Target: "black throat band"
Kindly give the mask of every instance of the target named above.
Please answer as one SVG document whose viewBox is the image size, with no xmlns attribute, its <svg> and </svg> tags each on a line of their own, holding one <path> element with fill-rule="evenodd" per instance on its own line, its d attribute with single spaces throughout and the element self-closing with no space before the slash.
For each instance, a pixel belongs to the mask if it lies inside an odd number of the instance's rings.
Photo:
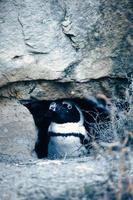
<svg viewBox="0 0 133 200">
<path fill-rule="evenodd" d="M 49 133 L 49 137 L 67 137 L 71 136 L 78 137 L 80 140 L 81 144 L 85 145 L 89 144 L 89 140 L 85 138 L 85 136 L 80 133 L 59 133 L 49 132 L 48 135 Z"/>
</svg>

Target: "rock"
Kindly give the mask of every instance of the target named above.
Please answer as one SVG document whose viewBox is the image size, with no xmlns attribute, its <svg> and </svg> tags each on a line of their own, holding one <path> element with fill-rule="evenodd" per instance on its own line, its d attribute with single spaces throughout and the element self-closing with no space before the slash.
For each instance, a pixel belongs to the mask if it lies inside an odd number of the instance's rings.
<svg viewBox="0 0 133 200">
<path fill-rule="evenodd" d="M 38 81 L 34 81 L 32 80 L 30 81 L 16 82 L 5 86 L 0 89 L 0 97 L 13 98 L 15 98 L 19 100 L 22 99 L 29 99 L 32 97 L 39 99 L 51 100 L 61 98 L 66 98 L 79 97 L 79 98 L 83 97 L 87 97 L 91 95 L 102 94 L 102 93 L 111 98 L 125 98 L 126 94 L 130 85 L 130 81 L 125 78 L 119 79 L 109 78 L 98 79 L 96 80 L 91 80 L 85 83 L 77 82 L 66 82 L 46 81 L 42 80 Z"/>
<path fill-rule="evenodd" d="M 95 0 L 93 1 L 89 0 L 74 2 L 71 0 L 69 0 L 66 6 L 66 10 L 71 22 L 71 30 L 66 34 L 70 36 L 72 35 L 71 39 L 73 43 L 81 49 L 82 53 L 82 59 L 79 65 L 75 68 L 74 72 L 71 76 L 76 80 L 81 81 L 86 81 L 90 79 L 96 79 L 108 76 L 115 77 L 125 77 L 125 74 L 131 73 L 132 71 L 131 67 L 132 59 L 131 53 L 133 49 L 132 47 L 132 43 L 129 38 L 129 34 L 132 39 L 131 23 L 133 15 L 132 14 L 131 1 L 125 1 L 123 0 L 120 2 L 114 0 L 108 1 L 101 0 L 99 1 Z"/>
<path fill-rule="evenodd" d="M 31 115 L 27 109 L 19 103 L 15 101 L 5 100 L 0 100 L 0 160 L 8 160 L 9 158 L 17 160 L 25 160 L 32 158 L 32 152 L 34 148 L 36 137 L 36 132 L 35 127 L 32 116 Z"/>
<path fill-rule="evenodd" d="M 98 199 L 101 200 L 108 197 L 113 197 L 113 195 L 116 197 L 118 190 L 118 184 L 120 180 L 132 180 L 132 166 L 133 164 L 132 159 L 129 161 L 123 163 L 123 166 L 128 166 L 130 163 L 131 170 L 124 171 L 124 174 L 121 175 L 120 168 L 119 169 L 122 160 L 120 155 L 114 156 L 110 156 L 104 157 L 102 153 L 102 156 L 94 157 L 52 161 L 48 160 L 42 160 L 18 163 L 14 164 L 1 162 L 0 165 L 0 179 L 1 183 L 0 192 L 0 199 L 5 200 L 5 199 L 16 200 L 45 200 L 43 199 L 54 200 L 60 199 L 64 200 L 73 199 L 81 200 L 79 199 L 89 200 L 93 199 L 94 200 Z M 128 181 L 124 187 L 122 187 L 121 196 L 127 192 L 130 197 L 130 193 Z M 120 183 L 123 184 L 123 182 Z M 116 185 L 116 187 L 113 186 Z"/>
<path fill-rule="evenodd" d="M 114 147 L 108 146 L 107 154 L 107 158 L 92 158 L 92 157 L 63 161 L 36 160 L 32 154 L 36 139 L 36 131 L 32 116 L 26 108 L 20 104 L 17 100 L 34 98 L 47 100 L 60 98 L 85 97 L 99 93 L 103 93 L 109 97 L 115 98 L 119 97 L 124 99 L 131 84 L 130 75 L 133 71 L 132 65 L 133 61 L 133 38 L 132 23 L 133 19 L 132 0 L 76 0 L 51 0 L 47 1 L 41 0 L 8 0 L 4 1 L 0 0 L 0 5 L 0 170 L 0 199 L 20 200 L 65 199 L 81 199 L 85 200 L 94 199 L 115 199 L 119 194 L 119 189 L 124 188 L 125 191 L 129 191 L 132 185 L 129 187 L 122 187 L 123 175 L 129 174 L 125 178 L 126 181 L 132 178 L 132 169 L 130 161 L 126 166 L 126 160 L 123 161 L 122 152 L 125 160 L 128 156 L 131 162 L 132 154 L 128 152 L 128 148 L 121 151 L 119 156 L 117 152 L 113 158 L 109 156 L 110 149 Z M 126 132 L 132 136 L 132 110 L 127 116 L 124 112 L 120 116 L 118 131 L 115 128 L 113 133 L 118 132 Z M 109 139 L 112 140 L 107 129 L 106 133 L 100 135 L 102 140 L 104 139 L 103 147 Z M 129 136 L 129 141 L 132 146 L 132 141 Z M 98 153 L 104 154 L 98 149 Z M 122 199 L 128 199 L 121 195 Z M 117 126 L 117 121 L 114 127 Z"/>
<path fill-rule="evenodd" d="M 131 2 L 130 0 L 123 0 L 120 2 L 117 0 L 106 1 L 102 0 L 92 0 L 78 1 L 69 0 L 65 1 L 61 0 L 55 1 L 51 0 L 46 2 L 42 0 L 32 1 L 9 0 L 0 2 L 0 44 L 0 86 L 2 87 L 9 83 L 36 80 L 52 80 L 60 82 L 87 82 L 93 79 L 97 80 L 103 78 L 111 77 L 116 79 L 119 78 L 124 78 L 132 72 L 132 64 L 133 60 L 132 53 L 133 38 L 132 31 L 132 18 L 133 18 Z"/>
<path fill-rule="evenodd" d="M 61 27 L 61 23 L 64 18 L 64 11 L 61 7 L 57 0 L 56 2 L 48 1 L 47 3 L 41 0 L 35 1 L 15 1 L 11 0 L 13 1 L 1 2 L 1 33 L 1 44 L 2 44 L 0 49 L 1 53 L 1 61 L 0 65 L 1 69 L 0 82 L 0 86 L 4 85 L 9 82 L 28 80 L 34 80 L 38 79 L 53 80 L 61 79 L 64 75 L 64 70 L 72 64 L 79 60 L 75 51 L 67 39 L 62 31 Z M 8 31 L 4 31 L 8 28 Z"/>
</svg>

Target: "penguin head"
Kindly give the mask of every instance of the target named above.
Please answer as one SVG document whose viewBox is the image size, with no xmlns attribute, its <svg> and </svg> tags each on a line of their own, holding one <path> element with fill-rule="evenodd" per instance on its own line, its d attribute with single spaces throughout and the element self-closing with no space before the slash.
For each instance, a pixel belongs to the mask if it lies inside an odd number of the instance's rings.
<svg viewBox="0 0 133 200">
<path fill-rule="evenodd" d="M 59 123 L 57 124 L 70 123 L 79 122 L 81 120 L 81 116 L 80 112 L 78 108 L 73 102 L 67 101 L 55 101 L 51 103 L 49 107 L 49 111 L 52 113 L 52 122 Z"/>
</svg>

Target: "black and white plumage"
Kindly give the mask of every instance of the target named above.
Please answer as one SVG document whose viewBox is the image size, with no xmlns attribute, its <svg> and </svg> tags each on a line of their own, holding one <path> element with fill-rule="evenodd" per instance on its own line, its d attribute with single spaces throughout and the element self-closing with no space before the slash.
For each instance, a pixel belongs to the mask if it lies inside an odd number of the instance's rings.
<svg viewBox="0 0 133 200">
<path fill-rule="evenodd" d="M 52 111 L 51 123 L 48 129 L 49 138 L 48 153 L 48 158 L 52 158 L 75 157 L 80 156 L 87 154 L 87 149 L 85 145 L 85 141 L 89 142 L 89 138 L 87 134 L 87 131 L 84 126 L 84 117 L 81 110 L 80 109 L 77 105 L 72 102 L 66 101 L 59 101 L 55 102 L 52 102 L 50 105 L 49 110 Z"/>
<path fill-rule="evenodd" d="M 88 149 L 90 141 L 89 133 L 90 131 L 89 123 L 95 123 L 101 121 L 109 120 L 110 113 L 107 104 L 106 99 L 99 97 L 98 98 L 94 97 L 88 97 L 90 98 L 82 99 L 75 98 L 73 99 L 62 99 L 54 101 L 37 100 L 33 99 L 27 102 L 22 102 L 30 111 L 32 113 L 36 126 L 38 130 L 38 139 L 35 145 L 35 151 L 39 159 L 40 158 L 45 158 L 43 157 L 54 158 L 72 157 L 84 155 L 88 154 Z"/>
</svg>

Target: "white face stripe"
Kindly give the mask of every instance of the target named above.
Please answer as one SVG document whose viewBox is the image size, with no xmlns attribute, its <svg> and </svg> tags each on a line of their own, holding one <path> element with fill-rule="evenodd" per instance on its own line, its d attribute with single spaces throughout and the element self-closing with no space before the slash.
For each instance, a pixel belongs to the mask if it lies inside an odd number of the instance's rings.
<svg viewBox="0 0 133 200">
<path fill-rule="evenodd" d="M 64 101 L 63 102 L 62 104 L 64 105 L 68 105 L 67 106 L 68 109 L 72 109 L 72 104 L 68 102 Z"/>
<path fill-rule="evenodd" d="M 83 125 L 84 121 L 84 117 L 81 110 L 80 109 L 77 105 L 75 105 L 78 111 L 79 111 L 80 116 L 80 120 L 81 121 L 77 122 L 81 124 L 79 125 Z"/>
<path fill-rule="evenodd" d="M 55 102 L 52 102 L 49 107 L 49 110 L 51 110 L 55 111 L 56 110 L 56 106 L 57 106 Z"/>
</svg>

